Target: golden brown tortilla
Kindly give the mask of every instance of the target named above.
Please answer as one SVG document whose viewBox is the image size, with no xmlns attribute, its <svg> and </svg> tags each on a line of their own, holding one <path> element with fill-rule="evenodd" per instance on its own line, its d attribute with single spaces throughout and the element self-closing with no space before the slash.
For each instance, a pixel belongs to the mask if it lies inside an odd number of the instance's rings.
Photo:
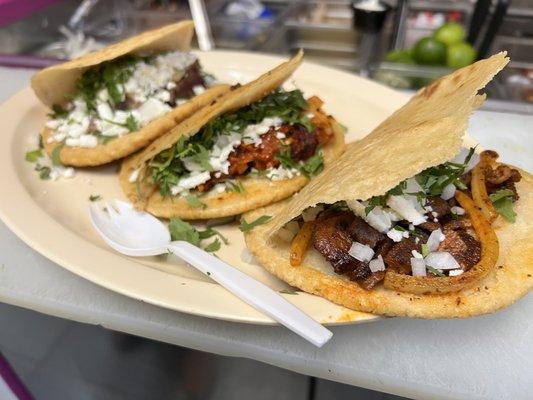
<svg viewBox="0 0 533 400">
<path fill-rule="evenodd" d="M 495 226 L 500 242 L 500 258 L 497 268 L 475 288 L 455 293 L 435 295 L 417 295 L 395 292 L 381 286 L 367 292 L 356 283 L 334 273 L 332 268 L 319 253 L 312 249 L 307 253 L 302 267 L 292 267 L 289 262 L 289 243 L 282 242 L 274 233 L 287 222 L 307 208 L 320 203 L 333 203 L 340 200 L 365 199 L 382 194 L 404 180 L 429 167 L 448 161 L 458 153 L 470 113 L 482 103 L 483 97 L 477 94 L 508 61 L 503 52 L 442 78 L 422 90 L 408 103 L 381 124 L 363 140 L 349 145 L 343 156 L 290 200 L 248 213 L 243 217 L 250 221 L 263 214 L 274 215 L 273 219 L 245 234 L 247 246 L 266 269 L 288 283 L 352 309 L 376 314 L 428 318 L 463 317 L 491 312 L 510 304 L 530 290 L 533 284 L 532 202 L 533 178 L 524 171 L 522 181 L 517 186 L 521 199 L 514 205 L 518 216 L 514 224 L 506 223 L 500 216 Z"/>
<path fill-rule="evenodd" d="M 210 106 L 204 108 L 160 138 L 143 151 L 123 161 L 119 178 L 124 193 L 137 207 L 145 209 L 154 215 L 167 218 L 176 217 L 187 219 L 202 219 L 236 215 L 283 199 L 293 194 L 307 183 L 308 179 L 302 176 L 280 181 L 271 181 L 265 178 L 246 178 L 241 180 L 245 189 L 245 193 L 233 193 L 211 194 L 201 198 L 201 201 L 207 205 L 205 209 L 192 207 L 186 200 L 178 196 L 163 198 L 147 179 L 138 184 L 129 182 L 129 177 L 134 170 L 141 169 L 140 177 L 147 162 L 162 151 L 174 145 L 181 137 L 194 135 L 210 120 L 227 112 L 241 108 L 262 98 L 280 86 L 300 64 L 303 57 L 302 51 L 291 60 L 282 64 L 253 81 L 222 96 Z M 322 149 L 326 165 L 338 157 L 344 150 L 344 135 L 342 129 L 334 119 L 330 118 L 335 135 Z"/>
<path fill-rule="evenodd" d="M 31 85 L 38 98 L 46 105 L 60 104 L 64 102 L 65 96 L 72 95 L 75 91 L 76 82 L 86 70 L 104 62 L 109 61 L 133 52 L 157 52 L 178 50 L 189 51 L 194 27 L 192 21 L 183 21 L 178 23 L 165 26 L 161 28 L 145 32 L 139 35 L 65 63 L 47 68 L 35 74 L 31 80 Z M 173 127 L 203 107 L 209 104 L 220 95 L 229 90 L 229 85 L 219 85 L 209 89 L 200 95 L 191 99 L 186 103 L 176 107 L 165 115 L 152 121 L 138 131 L 126 134 L 105 144 L 100 144 L 93 148 L 72 147 L 63 145 L 59 153 L 60 161 L 65 165 L 80 167 L 102 165 L 129 155 L 145 147 L 154 140 L 167 132 Z M 48 139 L 52 134 L 52 130 L 45 127 L 41 133 L 46 152 L 51 155 L 54 148 L 60 144 L 56 142 L 48 143 Z"/>
</svg>

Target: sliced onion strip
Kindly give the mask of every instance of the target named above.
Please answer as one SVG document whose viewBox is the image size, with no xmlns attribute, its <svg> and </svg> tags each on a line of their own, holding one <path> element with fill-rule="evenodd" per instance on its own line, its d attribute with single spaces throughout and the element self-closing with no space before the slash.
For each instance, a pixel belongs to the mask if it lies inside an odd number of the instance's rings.
<svg viewBox="0 0 533 400">
<path fill-rule="evenodd" d="M 487 154 L 482 153 L 480 157 L 480 162 L 476 165 L 472 171 L 471 187 L 472 197 L 474 202 L 481 210 L 484 215 L 491 223 L 498 215 L 487 192 L 485 172 L 487 168 L 490 168 L 493 161 Z"/>
<path fill-rule="evenodd" d="M 303 224 L 301 228 L 294 238 L 291 244 L 290 255 L 290 262 L 291 266 L 299 266 L 302 262 L 308 247 L 311 240 L 314 225 L 315 221 L 308 221 Z"/>
</svg>

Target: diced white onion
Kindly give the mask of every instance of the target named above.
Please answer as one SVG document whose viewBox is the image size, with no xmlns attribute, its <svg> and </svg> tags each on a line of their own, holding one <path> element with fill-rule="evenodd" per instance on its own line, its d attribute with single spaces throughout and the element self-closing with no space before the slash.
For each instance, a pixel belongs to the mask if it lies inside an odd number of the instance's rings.
<svg viewBox="0 0 533 400">
<path fill-rule="evenodd" d="M 384 271 L 385 269 L 385 264 L 383 259 L 381 255 L 378 255 L 378 257 L 369 261 L 369 269 L 373 272 Z"/>
<path fill-rule="evenodd" d="M 458 206 L 454 206 L 452 207 L 451 208 L 451 212 L 455 214 L 460 216 L 465 214 L 465 210 L 462 208 Z"/>
<path fill-rule="evenodd" d="M 140 172 L 140 168 L 136 169 L 130 174 L 130 175 L 128 179 L 129 182 L 132 183 L 136 182 L 138 178 Z"/>
<path fill-rule="evenodd" d="M 374 250 L 370 247 L 368 246 L 358 242 L 354 242 L 349 250 L 349 254 L 354 258 L 358 260 L 358 261 L 365 262 L 372 260 L 372 259 L 374 255 Z"/>
<path fill-rule="evenodd" d="M 461 269 L 456 269 L 454 270 L 450 270 L 449 272 L 449 276 L 458 276 L 462 274 L 463 274 L 464 271 Z"/>
<path fill-rule="evenodd" d="M 432 231 L 429 237 L 427 242 L 428 248 L 430 252 L 436 252 L 438 248 L 440 243 L 445 239 L 445 235 L 442 233 L 441 229 L 437 229 L 437 230 Z"/>
<path fill-rule="evenodd" d="M 454 184 L 447 184 L 443 189 L 442 193 L 440 197 L 444 200 L 449 200 L 454 197 L 456 190 L 456 188 Z"/>
<path fill-rule="evenodd" d="M 449 252 L 442 251 L 440 252 L 433 252 L 428 255 L 425 259 L 426 264 L 434 268 L 442 270 L 459 269 L 462 267 L 459 264 L 455 259 Z"/>
<path fill-rule="evenodd" d="M 416 250 L 412 250 L 411 252 L 413 257 L 416 258 L 422 259 L 424 258 L 421 253 L 420 253 Z"/>
<path fill-rule="evenodd" d="M 403 196 L 390 196 L 387 201 L 387 205 L 399 214 L 408 221 L 416 225 L 426 222 L 426 217 L 418 211 L 416 209 L 414 205 L 407 199 Z"/>
<path fill-rule="evenodd" d="M 364 204 L 356 200 L 351 200 L 346 202 L 348 206 L 354 213 L 362 218 L 372 227 L 382 233 L 386 232 L 391 228 L 392 224 L 391 217 L 390 213 L 386 212 L 382 207 L 377 206 L 372 209 L 367 215 L 366 213 Z"/>
<path fill-rule="evenodd" d="M 387 232 L 387 236 L 392 240 L 395 242 L 400 242 L 402 239 L 403 241 L 404 236 L 402 231 L 396 229 L 392 229 Z"/>
<path fill-rule="evenodd" d="M 424 259 L 418 258 L 414 258 L 414 257 L 410 259 L 411 264 L 412 274 L 414 276 L 426 276 L 426 267 Z"/>
<path fill-rule="evenodd" d="M 423 189 L 413 176 L 413 178 L 406 179 L 406 187 L 405 192 L 408 193 L 417 193 L 423 191 Z"/>
</svg>

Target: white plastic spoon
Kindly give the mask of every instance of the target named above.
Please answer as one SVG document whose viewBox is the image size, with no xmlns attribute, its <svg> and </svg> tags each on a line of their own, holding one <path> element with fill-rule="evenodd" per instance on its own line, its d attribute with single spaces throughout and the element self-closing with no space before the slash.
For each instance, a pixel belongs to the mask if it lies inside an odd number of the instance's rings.
<svg viewBox="0 0 533 400">
<path fill-rule="evenodd" d="M 92 203 L 89 209 L 91 221 L 96 231 L 100 234 L 107 244 L 117 251 L 129 256 L 150 256 L 164 254 L 170 251 L 220 284 L 228 290 L 253 307 L 271 317 L 318 347 L 324 345 L 332 336 L 332 332 L 325 328 L 286 300 L 278 293 L 263 284 L 201 249 L 185 241 L 172 241 L 167 227 L 158 219 L 147 213 L 134 210 L 130 204 L 116 199 L 113 205 L 105 203 L 105 210 Z"/>
</svg>

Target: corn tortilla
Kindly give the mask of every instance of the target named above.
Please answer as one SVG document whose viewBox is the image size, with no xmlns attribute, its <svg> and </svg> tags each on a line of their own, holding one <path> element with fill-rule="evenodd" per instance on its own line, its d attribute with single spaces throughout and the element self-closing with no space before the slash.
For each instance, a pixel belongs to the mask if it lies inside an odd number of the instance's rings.
<svg viewBox="0 0 533 400">
<path fill-rule="evenodd" d="M 331 167 L 292 198 L 280 203 L 245 214 L 244 218 L 250 221 L 264 214 L 274 216 L 271 220 L 245 234 L 247 246 L 261 264 L 269 271 L 289 284 L 354 310 L 383 315 L 425 318 L 442 318 L 465 317 L 493 312 L 512 303 L 528 292 L 533 285 L 533 243 L 531 222 L 533 215 L 533 177 L 526 172 L 522 172 L 523 180 L 516 185 L 520 198 L 515 204 L 516 222 L 511 225 L 499 216 L 494 226 L 500 242 L 500 256 L 496 268 L 474 288 L 454 293 L 427 295 L 400 293 L 380 286 L 368 291 L 343 276 L 335 274 L 330 264 L 314 249 L 309 250 L 301 267 L 292 267 L 289 262 L 290 243 L 282 242 L 274 233 L 287 222 L 300 214 L 305 208 L 319 204 L 351 199 L 367 199 L 375 195 L 381 195 L 402 181 L 429 167 L 440 164 L 453 158 L 459 151 L 470 113 L 482 103 L 483 97 L 477 94 L 508 61 L 503 52 L 440 79 L 417 93 L 409 102 L 381 124 L 363 140 L 349 145 L 345 153 Z"/>
</svg>

